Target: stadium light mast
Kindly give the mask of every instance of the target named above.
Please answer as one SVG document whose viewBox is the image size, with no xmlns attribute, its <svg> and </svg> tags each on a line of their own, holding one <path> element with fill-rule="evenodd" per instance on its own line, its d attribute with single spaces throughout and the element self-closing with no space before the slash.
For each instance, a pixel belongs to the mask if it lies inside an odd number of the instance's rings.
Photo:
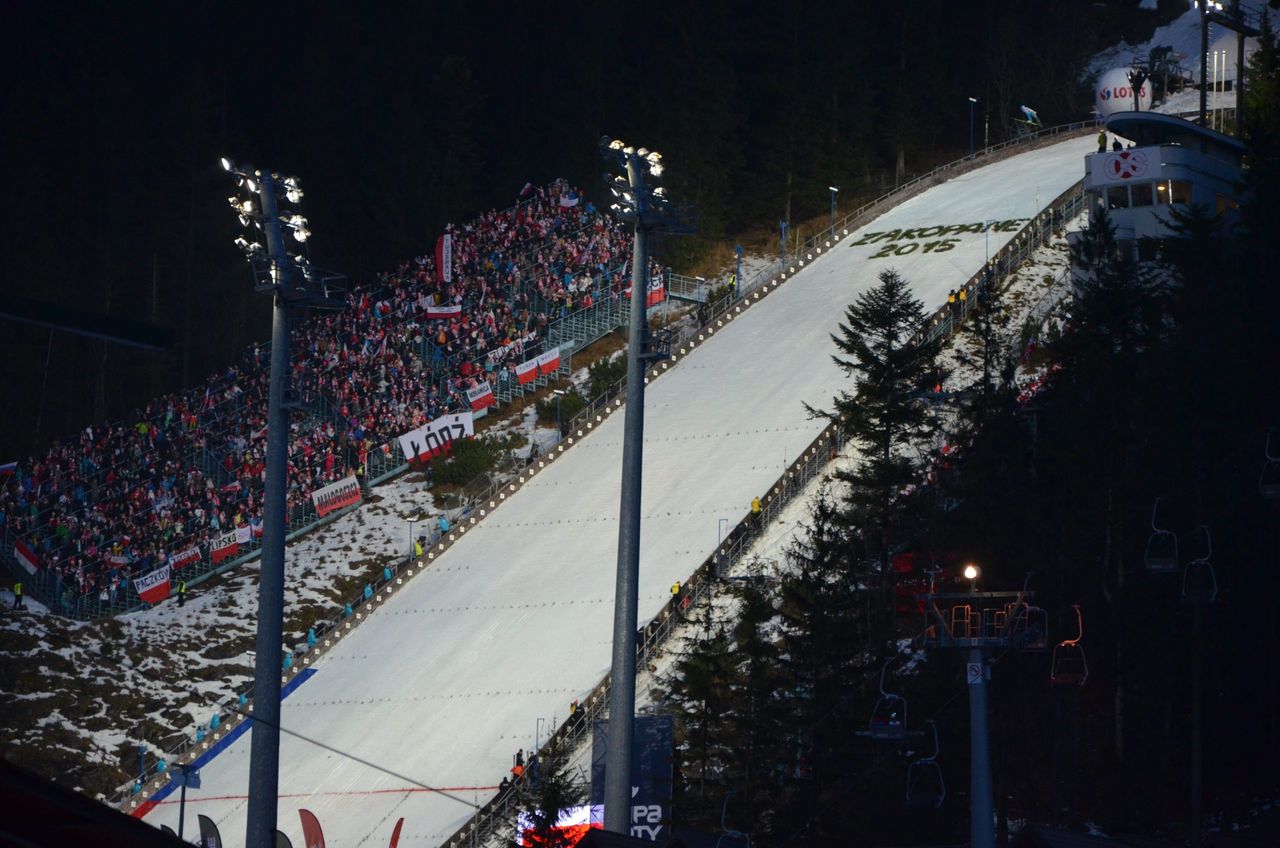
<svg viewBox="0 0 1280 848">
<path fill-rule="evenodd" d="M 978 102 L 977 98 L 970 96 L 968 99 L 970 104 L 969 138 L 969 157 L 972 159 L 975 153 L 974 146 L 974 132 L 975 110 L 976 103 Z"/>
<path fill-rule="evenodd" d="M 610 207 L 621 220 L 634 224 L 634 233 L 624 439 L 609 710 L 609 741 L 606 759 L 604 799 L 604 830 L 630 836 L 632 755 L 634 732 L 636 649 L 641 512 L 645 371 L 647 362 L 668 356 L 651 337 L 647 319 L 649 235 L 656 231 L 685 232 L 668 213 L 665 188 L 647 184 L 646 178 L 660 178 L 663 168 L 661 155 L 605 136 L 598 143 L 603 159 L 622 169 L 626 176 L 605 174 L 615 200 Z"/>
<path fill-rule="evenodd" d="M 224 157 L 221 166 L 234 177 L 243 194 L 228 199 L 249 236 L 261 231 L 267 246 L 240 237 L 235 240 L 254 270 L 255 290 L 273 295 L 272 343 L 269 376 L 267 449 L 254 692 L 247 816 L 246 848 L 274 848 L 277 821 L 283 625 L 284 550 L 286 530 L 287 459 L 290 410 L 301 405 L 297 394 L 288 384 L 291 313 L 302 307 L 342 308 L 345 278 L 313 268 L 303 254 L 289 255 L 282 230 L 287 225 L 298 242 L 303 244 L 310 235 L 305 218 L 296 212 L 278 210 L 281 198 L 295 208 L 304 195 L 296 178 L 236 165 Z"/>
<path fill-rule="evenodd" d="M 836 211 L 837 195 L 840 190 L 838 186 L 829 186 L 828 189 L 830 193 L 830 228 L 834 238 L 834 234 L 836 223 Z"/>
</svg>

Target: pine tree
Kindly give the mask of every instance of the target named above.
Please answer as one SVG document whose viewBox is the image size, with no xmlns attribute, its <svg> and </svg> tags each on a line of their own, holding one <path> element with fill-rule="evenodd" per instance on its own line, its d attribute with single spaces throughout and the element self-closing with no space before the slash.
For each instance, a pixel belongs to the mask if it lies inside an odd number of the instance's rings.
<svg viewBox="0 0 1280 848">
<path fill-rule="evenodd" d="M 908 283 L 891 269 L 879 274 L 879 285 L 863 293 L 846 309 L 844 322 L 832 337 L 839 353 L 832 358 L 847 376 L 855 377 L 855 392 L 841 391 L 834 399 L 834 411 L 819 413 L 843 424 L 859 449 L 859 463 L 855 469 L 837 471 L 837 479 L 849 485 L 849 496 L 840 517 L 851 526 L 862 526 L 876 555 L 881 599 L 876 606 L 882 617 L 878 628 L 882 637 L 887 637 L 893 608 L 892 571 L 889 561 L 893 518 L 917 472 L 909 452 L 931 433 L 935 422 L 922 396 L 933 370 L 937 352 L 936 344 L 916 344 L 912 338 L 924 322 L 924 305 L 910 294 Z"/>
<path fill-rule="evenodd" d="M 513 824 L 516 831 L 515 843 L 542 848 L 567 848 L 575 842 L 573 836 L 556 827 L 562 811 L 582 803 L 586 796 L 585 786 L 575 780 L 567 767 L 567 752 L 563 750 L 561 738 L 553 735 L 539 756 L 531 757 L 522 780 L 517 783 L 519 795 L 518 818 Z M 522 844 L 520 836 L 520 827 L 524 826 Z"/>
</svg>

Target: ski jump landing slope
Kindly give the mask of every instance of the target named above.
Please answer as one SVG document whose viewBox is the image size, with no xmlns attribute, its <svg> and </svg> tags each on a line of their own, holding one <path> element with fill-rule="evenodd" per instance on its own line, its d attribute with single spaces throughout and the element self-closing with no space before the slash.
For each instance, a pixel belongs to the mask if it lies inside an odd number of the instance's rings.
<svg viewBox="0 0 1280 848">
<path fill-rule="evenodd" d="M 424 789 L 287 733 L 281 736 L 279 828 L 300 845 L 299 807 L 316 813 L 332 846 L 386 845 L 396 818 L 405 817 L 402 846 L 438 846 L 469 818 L 472 803 L 486 801 L 511 766 L 514 750 L 532 744 L 538 718 L 558 720 L 606 674 L 610 663 L 623 415 L 613 415 L 494 511 L 317 661 L 314 674 L 283 702 L 282 727 L 443 792 Z M 830 249 L 729 324 L 647 389 L 639 614 L 643 623 L 660 611 L 673 580 L 686 578 L 715 547 L 719 518 L 738 520 L 824 426 L 806 416 L 802 402 L 824 407 L 845 382 L 833 362 L 831 339 L 847 305 L 888 267 L 902 274 L 931 311 L 1010 239 L 1015 229 L 954 226 L 1029 218 L 1081 177 L 1092 137 L 1034 150 L 964 174 L 906 201 Z M 245 734 L 202 769 L 202 788 L 187 792 L 187 821 L 199 812 L 215 820 L 228 844 L 243 844 L 250 735 Z M 145 817 L 152 825 L 178 825 L 176 791 Z M 931 228 L 864 243 L 867 233 Z M 924 247 L 949 237 L 949 249 Z"/>
</svg>

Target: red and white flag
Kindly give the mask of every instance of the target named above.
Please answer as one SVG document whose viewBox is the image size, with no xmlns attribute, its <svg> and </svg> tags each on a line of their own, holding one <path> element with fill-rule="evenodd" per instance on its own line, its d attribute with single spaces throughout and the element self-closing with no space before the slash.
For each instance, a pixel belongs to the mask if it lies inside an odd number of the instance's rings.
<svg viewBox="0 0 1280 848">
<path fill-rule="evenodd" d="M 299 812 L 303 833 L 305 848 L 325 848 L 325 842 L 321 826 L 315 815 L 305 808 L 300 808 Z"/>
<path fill-rule="evenodd" d="M 666 293 L 664 279 L 661 273 L 656 275 L 651 276 L 647 284 L 646 301 L 646 307 L 650 308 L 666 300 Z M 632 290 L 630 284 L 624 291 L 624 297 L 630 298 Z"/>
<path fill-rule="evenodd" d="M 452 236 L 449 232 L 438 237 L 436 248 L 436 267 L 439 280 L 443 282 L 452 282 Z"/>
<path fill-rule="evenodd" d="M 452 305 L 428 305 L 426 309 L 426 317 L 429 319 L 438 319 L 456 317 L 462 316 L 462 308 L 460 304 L 454 304 Z"/>
<path fill-rule="evenodd" d="M 534 358 L 521 363 L 516 366 L 515 371 L 518 383 L 522 385 L 533 382 L 538 377 L 538 359 Z"/>
<path fill-rule="evenodd" d="M 546 375 L 555 372 L 560 366 L 560 357 L 559 346 L 538 356 L 536 360 L 539 375 Z"/>
<path fill-rule="evenodd" d="M 175 570 L 180 569 L 197 561 L 200 559 L 201 553 L 198 547 L 192 546 L 185 550 L 170 554 L 169 559 L 169 564 L 171 568 Z"/>
<path fill-rule="evenodd" d="M 248 544 L 252 539 L 252 529 L 247 525 L 240 525 L 235 528 L 236 540 L 238 544 Z"/>
<path fill-rule="evenodd" d="M 15 543 L 14 554 L 15 558 L 29 574 L 35 575 L 40 566 L 40 560 L 33 550 L 20 540 Z"/>
<path fill-rule="evenodd" d="M 166 565 L 133 580 L 133 586 L 143 601 L 150 604 L 155 604 L 168 597 L 170 586 L 170 567 Z"/>
<path fill-rule="evenodd" d="M 474 388 L 466 390 L 466 393 L 469 403 L 471 409 L 477 412 L 493 405 L 496 401 L 490 385 L 487 381 L 479 384 Z"/>
<path fill-rule="evenodd" d="M 211 543 L 211 558 L 213 563 L 217 564 L 236 555 L 239 544 L 237 531 L 233 529 L 213 539 Z"/>
</svg>

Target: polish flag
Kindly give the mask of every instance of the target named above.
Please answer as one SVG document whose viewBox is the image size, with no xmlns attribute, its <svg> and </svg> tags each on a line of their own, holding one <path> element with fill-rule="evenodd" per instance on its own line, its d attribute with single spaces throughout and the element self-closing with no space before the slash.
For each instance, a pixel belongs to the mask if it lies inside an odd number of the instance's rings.
<svg viewBox="0 0 1280 848">
<path fill-rule="evenodd" d="M 536 361 L 539 375 L 546 375 L 555 372 L 560 366 L 560 357 L 559 346 L 554 349 L 546 352 L 537 357 Z"/>
<path fill-rule="evenodd" d="M 155 604 L 168 597 L 170 588 L 170 567 L 166 565 L 158 569 L 133 580 L 134 588 L 145 603 Z"/>
<path fill-rule="evenodd" d="M 216 564 L 232 557 L 237 553 L 239 544 L 236 530 L 232 529 L 228 532 L 214 538 L 211 544 L 211 560 Z"/>
<path fill-rule="evenodd" d="M 496 401 L 490 385 L 487 381 L 479 384 L 474 388 L 466 390 L 467 397 L 472 410 L 477 412 L 493 405 Z"/>
<path fill-rule="evenodd" d="M 199 547 L 193 546 L 185 550 L 170 555 L 169 562 L 171 568 L 175 570 L 180 569 L 199 560 L 201 555 Z"/>
<path fill-rule="evenodd" d="M 518 383 L 524 385 L 534 381 L 539 374 L 538 365 L 538 358 L 528 360 L 517 365 L 515 369 Z"/>
<path fill-rule="evenodd" d="M 460 304 L 454 304 L 452 305 L 428 305 L 426 309 L 426 317 L 429 319 L 439 319 L 455 317 L 460 317 L 462 313 L 462 308 Z"/>
<path fill-rule="evenodd" d="M 23 542 L 19 540 L 15 543 L 14 552 L 14 556 L 27 572 L 33 575 L 36 574 L 40 566 L 40 562 L 36 554 Z"/>
</svg>

